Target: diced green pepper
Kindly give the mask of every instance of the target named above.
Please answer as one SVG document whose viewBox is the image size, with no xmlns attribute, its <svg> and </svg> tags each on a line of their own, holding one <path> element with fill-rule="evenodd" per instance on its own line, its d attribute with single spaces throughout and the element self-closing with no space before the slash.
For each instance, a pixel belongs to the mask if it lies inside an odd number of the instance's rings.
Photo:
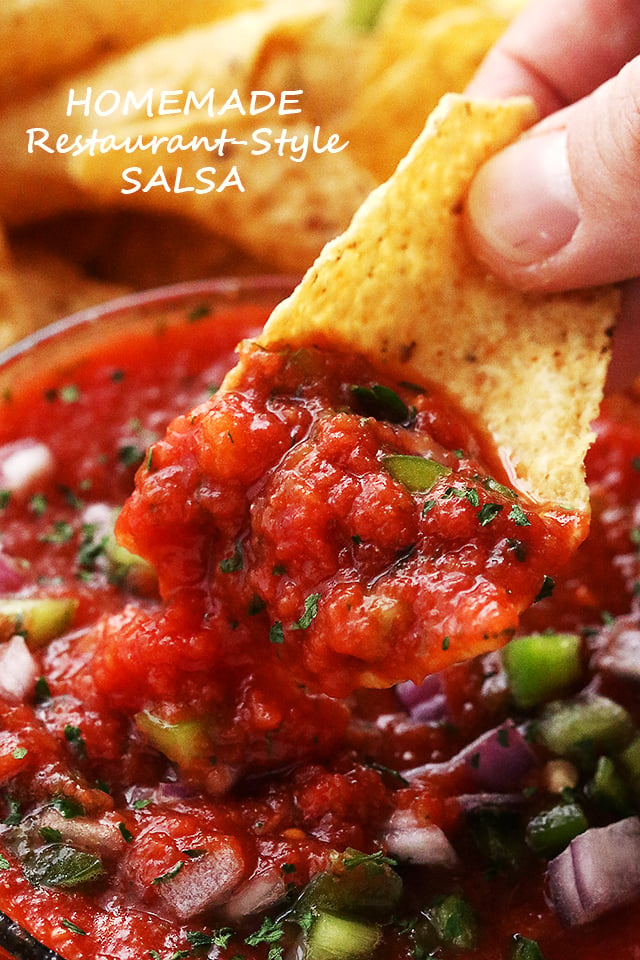
<svg viewBox="0 0 640 960">
<path fill-rule="evenodd" d="M 618 759 L 619 760 L 620 768 L 631 790 L 636 801 L 640 800 L 640 735 L 636 735 L 621 753 Z"/>
<path fill-rule="evenodd" d="M 373 855 L 368 856 L 348 849 L 343 855 L 336 857 L 330 869 L 315 876 L 306 887 L 296 902 L 295 913 L 301 916 L 310 911 L 314 913 L 329 913 L 362 919 L 379 919 L 390 914 L 402 895 L 402 880 L 387 862 L 382 862 Z"/>
<path fill-rule="evenodd" d="M 535 728 L 536 738 L 554 754 L 573 758 L 580 762 L 595 765 L 597 756 L 623 749 L 630 741 L 635 730 L 631 715 L 620 705 L 608 698 L 597 694 L 592 694 L 570 700 L 551 703 L 545 709 Z"/>
<path fill-rule="evenodd" d="M 493 872 L 499 872 L 516 870 L 521 865 L 527 853 L 522 836 L 522 827 L 520 815 L 510 811 L 505 811 L 492 808 L 483 808 L 469 814 L 468 819 L 474 841 L 489 870 Z"/>
<path fill-rule="evenodd" d="M 477 924 L 475 916 L 470 906 L 466 900 L 457 894 L 450 895 L 439 898 L 428 908 L 427 915 L 436 931 L 441 942 L 445 945 L 471 951 L 477 944 Z"/>
<path fill-rule="evenodd" d="M 550 809 L 542 812 L 530 820 L 526 829 L 526 840 L 531 849 L 539 856 L 550 859 L 559 853 L 578 835 L 586 830 L 589 825 L 583 810 L 578 804 L 571 803 L 557 805 Z"/>
<path fill-rule="evenodd" d="M 450 468 L 433 460 L 419 456 L 397 454 L 384 457 L 383 464 L 392 477 L 401 483 L 412 492 L 424 492 L 430 490 L 440 477 L 448 475 L 452 472 Z"/>
<path fill-rule="evenodd" d="M 581 657 L 581 641 L 579 636 L 572 634 L 545 633 L 526 636 L 512 640 L 502 651 L 503 661 L 513 699 L 518 706 L 527 708 L 550 700 L 579 680 L 582 672 Z"/>
<path fill-rule="evenodd" d="M 208 756 L 211 751 L 211 743 L 205 720 L 201 718 L 187 718 L 174 722 L 170 722 L 148 711 L 144 711 L 135 715 L 135 722 L 137 727 L 153 746 L 171 760 L 182 766 L 188 765 L 196 759 Z"/>
<path fill-rule="evenodd" d="M 315 920 L 307 936 L 304 955 L 305 960 L 356 960 L 360 958 L 369 957 L 380 941 L 381 934 L 378 926 L 356 920 L 340 917 L 327 913 L 322 913 Z"/>
<path fill-rule="evenodd" d="M 545 960 L 537 942 L 517 934 L 514 936 L 514 942 L 511 954 L 510 960 Z"/>
<path fill-rule="evenodd" d="M 43 597 L 39 598 L 0 598 L 0 641 L 5 641 L 15 634 L 23 635 L 28 645 L 32 649 L 44 646 L 54 639 L 62 635 L 71 625 L 79 601 L 72 598 L 60 598 Z"/>
<path fill-rule="evenodd" d="M 118 543 L 113 533 L 106 538 L 104 550 L 108 565 L 108 574 L 111 581 L 120 584 L 125 583 L 131 588 L 146 594 L 155 585 L 157 578 L 153 566 L 143 559 Z"/>
<path fill-rule="evenodd" d="M 631 797 L 630 791 L 622 776 L 618 773 L 615 763 L 610 757 L 602 756 L 598 759 L 595 773 L 587 785 L 587 792 L 591 799 L 595 801 L 601 809 L 614 814 L 626 816 L 632 812 Z"/>
<path fill-rule="evenodd" d="M 385 0 L 351 0 L 348 15 L 348 22 L 353 26 L 369 30 L 375 26 L 381 10 L 384 4 Z"/>
</svg>

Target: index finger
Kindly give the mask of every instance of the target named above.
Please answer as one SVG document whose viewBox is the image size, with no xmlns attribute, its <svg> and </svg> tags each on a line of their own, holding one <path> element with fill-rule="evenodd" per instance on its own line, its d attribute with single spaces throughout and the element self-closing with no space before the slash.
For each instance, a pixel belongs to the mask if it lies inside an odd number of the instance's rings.
<svg viewBox="0 0 640 960">
<path fill-rule="evenodd" d="M 533 96 L 541 115 L 545 116 L 583 97 L 619 71 L 625 63 L 640 52 L 640 6 L 636 0 L 551 0 L 532 0 L 522 13 L 516 18 L 490 51 L 467 89 L 468 95 L 495 98 L 523 95 Z"/>
</svg>

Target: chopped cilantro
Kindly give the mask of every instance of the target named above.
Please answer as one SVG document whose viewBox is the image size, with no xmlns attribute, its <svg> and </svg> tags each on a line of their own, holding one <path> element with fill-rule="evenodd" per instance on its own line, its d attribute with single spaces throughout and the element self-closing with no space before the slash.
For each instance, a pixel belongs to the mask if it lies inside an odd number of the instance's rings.
<svg viewBox="0 0 640 960">
<path fill-rule="evenodd" d="M 23 747 L 16 747 L 12 753 L 12 757 L 17 760 L 22 760 L 27 756 L 28 752 L 27 748 Z"/>
<path fill-rule="evenodd" d="M 133 841 L 133 835 L 123 822 L 118 823 L 118 828 L 126 843 L 128 844 Z"/>
<path fill-rule="evenodd" d="M 133 444 L 128 444 L 119 448 L 117 452 L 117 458 L 120 463 L 127 467 L 132 466 L 136 467 L 140 465 L 144 458 L 144 451 L 135 445 Z"/>
<path fill-rule="evenodd" d="M 221 572 L 226 573 L 235 572 L 243 569 L 244 560 L 240 544 L 236 541 L 234 552 L 232 556 L 224 559 L 219 564 L 219 568 Z"/>
<path fill-rule="evenodd" d="M 53 799 L 53 805 L 62 815 L 66 819 L 71 819 L 82 815 L 84 811 L 80 803 L 74 799 L 63 795 L 60 795 Z"/>
<path fill-rule="evenodd" d="M 3 823 L 10 826 L 16 826 L 20 824 L 22 820 L 22 815 L 19 801 L 14 798 L 9 796 L 5 796 L 4 799 L 8 809 L 8 815 L 4 818 Z"/>
<path fill-rule="evenodd" d="M 210 304 L 204 302 L 193 307 L 188 314 L 187 318 L 189 322 L 194 322 L 202 319 L 210 315 L 211 311 L 211 307 Z"/>
<path fill-rule="evenodd" d="M 321 593 L 316 593 L 308 596 L 305 600 L 305 611 L 298 621 L 293 624 L 293 629 L 307 629 L 318 614 L 318 604 L 321 597 Z"/>
<path fill-rule="evenodd" d="M 535 597 L 534 602 L 537 602 L 551 596 L 555 587 L 555 582 L 551 577 L 545 576 L 540 590 L 537 596 Z"/>
<path fill-rule="evenodd" d="M 353 396 L 367 415 L 379 420 L 384 420 L 396 423 L 404 423 L 413 419 L 414 413 L 396 392 L 390 388 L 379 384 L 368 387 L 355 385 L 350 388 Z"/>
<path fill-rule="evenodd" d="M 46 511 L 48 504 L 46 496 L 43 494 L 33 494 L 30 499 L 29 504 L 30 510 L 37 516 L 42 516 Z"/>
<path fill-rule="evenodd" d="M 64 544 L 69 542 L 73 536 L 73 528 L 68 522 L 62 521 L 56 521 L 50 529 L 50 532 L 39 535 L 39 540 L 44 543 L 57 544 Z"/>
<path fill-rule="evenodd" d="M 245 941 L 248 946 L 255 946 L 259 944 L 274 944 L 280 942 L 284 934 L 284 926 L 282 920 L 273 919 L 269 917 L 265 917 L 261 926 L 258 930 L 246 937 Z"/>
<path fill-rule="evenodd" d="M 0 870 L 7 870 L 11 868 L 11 864 L 10 863 L 4 856 L 0 855 Z"/>
<path fill-rule="evenodd" d="M 284 644 L 284 633 L 281 621 L 277 621 L 271 625 L 269 632 L 269 642 L 276 644 Z"/>
<path fill-rule="evenodd" d="M 104 535 L 96 539 L 96 535 L 99 527 L 95 524 L 83 524 L 81 529 L 82 537 L 78 550 L 77 559 L 78 565 L 82 570 L 89 571 L 95 569 L 95 561 L 104 553 L 108 540 L 108 535 Z"/>
<path fill-rule="evenodd" d="M 49 843 L 61 843 L 63 838 L 61 831 L 51 827 L 43 826 L 39 830 L 42 839 Z"/>
<path fill-rule="evenodd" d="M 64 734 L 66 741 L 76 748 L 78 752 L 85 754 L 85 745 L 80 728 L 71 724 L 67 724 L 64 728 Z"/>
<path fill-rule="evenodd" d="M 0 491 L 0 509 L 6 509 L 10 503 L 11 497 L 11 490 L 4 489 Z"/>
<path fill-rule="evenodd" d="M 254 594 L 249 603 L 247 609 L 248 616 L 255 616 L 264 611 L 266 607 L 266 602 L 261 597 L 256 594 Z"/>
<path fill-rule="evenodd" d="M 70 920 L 66 919 L 62 919 L 61 924 L 67 929 L 71 932 L 81 936 L 85 936 L 87 935 L 86 931 Z"/>
<path fill-rule="evenodd" d="M 76 403 L 80 397 L 80 389 L 75 385 L 71 384 L 65 386 L 60 389 L 58 395 L 63 402 L 69 404 Z"/>
<path fill-rule="evenodd" d="M 518 526 L 527 526 L 531 524 L 525 512 L 519 504 L 513 504 L 507 518 L 511 520 Z"/>
<path fill-rule="evenodd" d="M 151 882 L 152 886 L 163 883 L 172 879 L 185 867 L 185 861 L 179 861 L 170 870 L 154 878 Z"/>
<path fill-rule="evenodd" d="M 446 635 L 443 639 L 442 644 L 442 650 L 446 652 L 447 651 L 449 650 L 451 643 L 451 639 L 447 636 Z"/>
<path fill-rule="evenodd" d="M 503 509 L 503 505 L 495 503 L 485 503 L 477 515 L 479 521 L 481 526 L 486 526 L 496 518 Z"/>
</svg>

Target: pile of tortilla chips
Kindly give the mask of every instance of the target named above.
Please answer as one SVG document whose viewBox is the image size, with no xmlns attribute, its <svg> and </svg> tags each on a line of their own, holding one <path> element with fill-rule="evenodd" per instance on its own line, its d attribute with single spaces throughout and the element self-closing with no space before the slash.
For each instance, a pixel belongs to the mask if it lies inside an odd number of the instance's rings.
<svg viewBox="0 0 640 960">
<path fill-rule="evenodd" d="M 304 272 L 326 243 L 345 229 L 353 213 L 373 188 L 387 178 L 424 125 L 427 115 L 445 92 L 462 90 L 485 53 L 521 5 L 521 0 L 279 0 L 192 0 L 187 5 L 155 0 L 136 4 L 123 0 L 5 0 L 0 6 L 0 244 L 0 346 L 49 321 L 127 290 L 216 275 L 277 271 Z M 220 183 L 237 159 L 233 153 L 207 160 L 195 151 L 154 156 L 147 150 L 74 155 L 71 151 L 28 150 L 28 130 L 47 130 L 49 145 L 98 132 L 116 138 L 166 136 L 248 139 L 257 126 L 312 142 L 315 135 L 320 150 L 334 134 L 345 149 L 308 153 L 302 162 L 275 150 L 242 159 L 243 192 L 231 189 L 200 194 L 156 188 L 123 194 L 123 167 L 140 168 L 140 183 L 146 183 L 161 162 L 168 182 L 174 187 L 179 166 L 182 184 L 192 183 L 203 163 L 215 165 Z M 233 109 L 218 117 L 199 113 L 149 116 L 145 108 L 101 116 L 77 108 L 67 115 L 70 90 L 79 98 L 90 88 L 95 98 L 101 93 L 142 96 L 145 91 L 215 91 L 218 104 L 233 94 L 246 103 L 252 91 L 301 91 L 299 114 L 249 116 Z"/>
</svg>

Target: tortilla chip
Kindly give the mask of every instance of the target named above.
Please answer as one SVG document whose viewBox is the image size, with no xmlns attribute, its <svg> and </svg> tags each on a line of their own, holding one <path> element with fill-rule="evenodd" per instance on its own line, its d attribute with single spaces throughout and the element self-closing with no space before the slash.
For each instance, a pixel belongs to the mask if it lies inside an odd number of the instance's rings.
<svg viewBox="0 0 640 960">
<path fill-rule="evenodd" d="M 273 77 L 275 57 L 289 58 L 296 43 L 306 43 L 310 31 L 327 16 L 334 16 L 335 0 L 310 0 L 302 12 L 296 0 L 278 0 L 258 11 L 243 13 L 210 26 L 156 41 L 94 70 L 75 75 L 46 94 L 5 110 L 0 131 L 0 215 L 13 227 L 67 211 L 89 210 L 107 206 L 185 216 L 241 248 L 249 256 L 280 270 L 302 272 L 316 257 L 324 244 L 347 226 L 353 212 L 375 185 L 373 175 L 353 159 L 348 148 L 336 153 L 310 153 L 303 162 L 294 162 L 272 145 L 269 152 L 254 156 L 245 153 L 246 164 L 227 150 L 224 157 L 195 150 L 153 155 L 149 149 L 125 154 L 121 151 L 74 157 L 69 153 L 51 155 L 41 151 L 26 155 L 25 131 L 46 121 L 51 143 L 61 134 L 90 136 L 94 128 L 115 138 L 183 135 L 186 140 L 204 135 L 211 143 L 226 130 L 227 137 L 247 141 L 254 129 L 272 125 L 275 133 L 286 126 L 287 136 L 313 140 L 313 122 L 306 114 L 280 117 L 275 122 L 234 112 L 217 117 L 179 116 L 148 118 L 143 108 L 128 115 L 108 116 L 102 124 L 78 111 L 66 117 L 70 85 L 77 90 L 135 90 L 138 97 L 147 90 L 215 90 L 219 106 L 237 88 L 241 97 L 265 88 L 266 75 Z M 175 185 L 179 167 L 181 187 L 200 185 L 196 171 L 211 164 L 216 170 L 216 185 L 220 187 L 237 162 L 245 192 L 234 189 L 197 194 L 164 190 L 123 194 L 122 169 L 140 167 L 140 184 L 146 184 L 161 163 L 168 184 Z M 287 43 L 275 42 L 286 35 Z"/>
<path fill-rule="evenodd" d="M 488 51 L 507 26 L 507 19 L 470 6 L 457 6 L 419 26 L 409 17 L 406 27 L 408 36 L 404 39 L 396 22 L 394 33 L 400 32 L 397 41 L 403 52 L 372 81 L 365 84 L 352 106 L 351 117 L 346 123 L 346 134 L 352 143 L 355 155 L 381 181 L 388 178 L 421 131 L 426 118 L 446 92 L 462 92 Z"/>
<path fill-rule="evenodd" d="M 455 94 L 445 96 L 414 146 L 391 179 L 375 191 L 360 208 L 347 231 L 327 246 L 290 297 L 277 307 L 266 326 L 260 343 L 310 344 L 317 338 L 363 352 L 387 373 L 403 380 L 440 384 L 463 411 L 490 434 L 515 488 L 544 506 L 565 505 L 576 512 L 576 538 L 584 534 L 589 503 L 582 462 L 592 437 L 590 424 L 598 410 L 607 363 L 608 335 L 617 307 L 617 292 L 596 290 L 547 296 L 519 293 L 491 275 L 473 258 L 465 244 L 462 217 L 465 195 L 475 171 L 482 162 L 513 139 L 535 119 L 534 105 L 524 98 L 501 103 L 468 100 Z"/>
<path fill-rule="evenodd" d="M 193 26 L 222 18 L 242 9 L 260 6 L 260 0 L 191 0 L 187 4 L 177 4 L 172 0 L 145 0 L 144 4 L 127 0 L 3 0 L 0 10 L 0 100 L 23 97 L 45 83 L 51 83 L 71 70 L 87 65 L 113 52 L 130 48 L 156 36 L 173 34 Z"/>
</svg>

